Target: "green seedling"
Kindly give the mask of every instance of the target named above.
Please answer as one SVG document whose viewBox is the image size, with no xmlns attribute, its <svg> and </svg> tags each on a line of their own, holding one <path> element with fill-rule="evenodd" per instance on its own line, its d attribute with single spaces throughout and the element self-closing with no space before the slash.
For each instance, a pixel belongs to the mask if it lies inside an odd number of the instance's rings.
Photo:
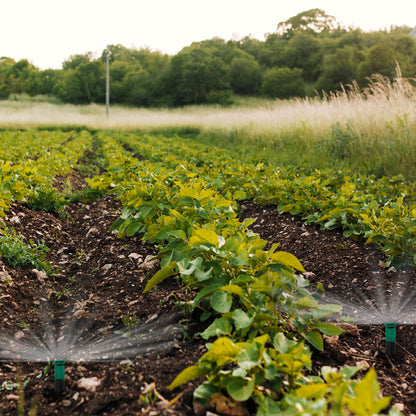
<svg viewBox="0 0 416 416">
<path fill-rule="evenodd" d="M 40 380 L 41 379 L 47 375 L 51 369 L 52 365 L 51 362 L 47 362 L 49 363 L 44 367 L 43 371 L 36 376 L 36 379 Z"/>
<path fill-rule="evenodd" d="M 127 329 L 127 331 L 118 330 L 114 331 L 115 334 L 122 335 L 128 338 L 132 336 L 132 332 L 137 328 L 140 318 L 134 314 L 127 313 L 126 315 L 122 315 L 121 319 L 123 324 Z"/>
</svg>

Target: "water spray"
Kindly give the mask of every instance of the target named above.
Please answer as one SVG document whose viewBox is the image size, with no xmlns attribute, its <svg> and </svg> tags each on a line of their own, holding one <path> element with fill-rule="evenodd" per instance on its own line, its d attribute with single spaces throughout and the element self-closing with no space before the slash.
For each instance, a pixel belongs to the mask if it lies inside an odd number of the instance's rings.
<svg viewBox="0 0 416 416">
<path fill-rule="evenodd" d="M 385 346 L 385 351 L 387 355 L 391 356 L 395 354 L 396 350 L 396 323 L 385 323 L 385 335 L 386 333 L 385 341 L 386 339 Z"/>
<path fill-rule="evenodd" d="M 61 394 L 60 393 L 64 392 L 65 388 L 65 368 L 64 366 L 65 360 L 55 360 L 54 363 L 54 380 L 55 382 L 54 387 L 55 393 Z"/>
</svg>

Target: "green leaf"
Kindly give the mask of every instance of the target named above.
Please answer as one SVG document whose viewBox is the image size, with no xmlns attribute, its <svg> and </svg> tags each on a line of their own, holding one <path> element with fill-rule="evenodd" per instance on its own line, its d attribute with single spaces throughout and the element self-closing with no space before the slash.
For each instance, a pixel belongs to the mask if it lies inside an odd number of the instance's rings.
<svg viewBox="0 0 416 416">
<path fill-rule="evenodd" d="M 370 368 L 370 369 L 362 380 L 355 386 L 354 390 L 356 397 L 347 399 L 347 408 L 357 415 L 363 416 L 378 414 L 390 404 L 391 398 L 389 397 L 385 397 L 379 398 L 380 387 L 377 381 L 375 368 Z"/>
<path fill-rule="evenodd" d="M 247 194 L 244 191 L 238 190 L 233 194 L 233 199 L 238 200 L 243 200 L 247 198 Z"/>
<path fill-rule="evenodd" d="M 214 292 L 210 300 L 210 304 L 212 308 L 216 311 L 220 313 L 225 313 L 230 311 L 232 304 L 232 298 L 231 294 L 228 293 L 221 290 L 216 290 L 218 291 Z"/>
<path fill-rule="evenodd" d="M 237 345 L 232 342 L 229 338 L 225 337 L 221 337 L 214 341 L 210 346 L 208 351 L 201 357 L 200 362 L 205 364 L 207 362 L 207 367 L 212 368 L 212 364 L 214 364 L 218 367 L 221 367 L 234 361 L 236 356 L 241 352 L 241 348 Z"/>
<path fill-rule="evenodd" d="M 313 325 L 314 328 L 319 330 L 322 333 L 329 336 L 335 336 L 339 335 L 343 333 L 343 330 L 335 325 L 331 323 L 327 322 L 318 322 Z"/>
<path fill-rule="evenodd" d="M 304 334 L 303 333 L 303 337 L 313 346 L 320 351 L 323 351 L 323 341 L 322 337 L 320 333 L 316 331 L 310 331 Z"/>
<path fill-rule="evenodd" d="M 273 254 L 272 253 L 271 259 L 273 262 L 282 264 L 290 267 L 301 272 L 306 272 L 299 260 L 293 255 L 290 253 L 280 251 Z"/>
<path fill-rule="evenodd" d="M 277 333 L 273 339 L 273 344 L 275 349 L 281 353 L 286 353 L 292 348 L 298 344 L 298 342 L 289 340 L 284 334 L 280 332 L 281 333 Z"/>
<path fill-rule="evenodd" d="M 219 281 L 205 287 L 201 290 L 199 292 L 194 299 L 195 304 L 196 303 L 200 302 L 203 298 L 210 296 L 224 285 L 221 281 Z"/>
<path fill-rule="evenodd" d="M 339 374 L 343 375 L 346 379 L 350 379 L 351 378 L 359 371 L 363 369 L 363 366 L 345 366 L 339 370 Z"/>
<path fill-rule="evenodd" d="M 187 382 L 204 375 L 207 374 L 208 370 L 200 367 L 198 365 L 194 365 L 187 368 L 186 368 L 180 373 L 178 375 L 174 380 L 168 387 L 168 389 L 173 389 Z"/>
<path fill-rule="evenodd" d="M 234 400 L 239 401 L 245 401 L 249 399 L 254 391 L 254 387 L 255 383 L 254 379 L 248 380 L 242 377 L 232 377 L 227 382 L 226 386 L 227 392 Z"/>
<path fill-rule="evenodd" d="M 326 383 L 330 384 L 339 380 L 343 378 L 344 377 L 343 375 L 338 373 L 337 369 L 329 366 L 323 366 L 321 369 L 321 373 L 323 378 L 326 382 Z"/>
<path fill-rule="evenodd" d="M 186 258 L 181 261 L 177 263 L 179 269 L 179 273 L 182 275 L 190 275 L 194 273 L 195 269 L 200 268 L 203 260 L 202 257 L 196 257 L 194 260 L 190 261 Z"/>
<path fill-rule="evenodd" d="M 307 296 L 300 299 L 298 301 L 297 305 L 299 308 L 312 309 L 318 308 L 319 305 L 317 301 L 312 298 Z"/>
<path fill-rule="evenodd" d="M 308 399 L 319 397 L 319 398 L 323 396 L 328 386 L 324 383 L 321 384 L 314 384 L 304 385 L 298 388 L 295 392 L 296 396 Z"/>
<path fill-rule="evenodd" d="M 210 279 L 212 274 L 213 268 L 211 267 L 210 269 L 205 272 L 199 269 L 196 269 L 194 273 L 195 278 L 200 282 L 206 281 L 206 280 Z"/>
<path fill-rule="evenodd" d="M 126 230 L 126 234 L 129 238 L 130 237 L 134 236 L 141 227 L 141 223 L 132 219 L 132 221 L 128 226 Z"/>
<path fill-rule="evenodd" d="M 173 275 L 176 274 L 176 262 L 171 261 L 167 266 L 160 270 L 148 281 L 144 290 L 143 291 L 144 294 L 156 285 L 168 277 Z"/>
<path fill-rule="evenodd" d="M 242 297 L 244 294 L 244 292 L 242 288 L 241 287 L 234 284 L 232 284 L 224 286 L 220 289 L 223 290 L 225 292 L 231 293 Z"/>
<path fill-rule="evenodd" d="M 232 326 L 228 319 L 227 319 L 223 317 L 219 318 L 216 318 L 213 323 L 206 328 L 201 334 L 202 338 L 207 340 L 208 339 L 212 337 L 218 337 L 231 334 L 232 330 Z"/>
<path fill-rule="evenodd" d="M 195 389 L 194 394 L 193 392 L 194 401 L 200 403 L 204 406 L 206 406 L 213 395 L 220 392 L 220 389 L 212 384 L 210 381 L 205 381 L 205 382 Z"/>
<path fill-rule="evenodd" d="M 189 246 L 193 246 L 201 244 L 210 244 L 216 247 L 220 246 L 219 245 L 218 235 L 214 232 L 216 231 L 200 228 L 198 228 L 193 231 L 193 235 L 190 237 L 189 242 Z"/>
<path fill-rule="evenodd" d="M 252 323 L 254 318 L 250 318 L 248 314 L 241 309 L 237 309 L 233 311 L 232 316 L 234 321 L 234 325 L 237 330 L 242 329 L 249 327 Z"/>
<path fill-rule="evenodd" d="M 331 304 L 325 305 L 319 304 L 319 308 L 312 310 L 312 315 L 315 320 L 320 320 L 330 315 L 341 312 L 342 308 L 342 305 Z"/>
</svg>

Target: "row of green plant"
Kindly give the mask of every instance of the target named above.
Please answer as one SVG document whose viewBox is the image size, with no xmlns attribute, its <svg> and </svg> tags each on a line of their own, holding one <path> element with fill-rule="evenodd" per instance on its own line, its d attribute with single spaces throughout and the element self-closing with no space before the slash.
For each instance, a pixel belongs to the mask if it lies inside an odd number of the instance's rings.
<svg viewBox="0 0 416 416">
<path fill-rule="evenodd" d="M 403 176 L 377 178 L 372 175 L 365 175 L 349 171 L 319 170 L 312 170 L 305 167 L 277 167 L 272 163 L 257 162 L 254 156 L 244 161 L 238 155 L 216 147 L 203 145 L 190 139 L 183 139 L 178 137 L 146 136 L 141 137 L 134 134 L 119 135 L 118 139 L 129 146 L 134 151 L 153 161 L 163 161 L 164 165 L 174 168 L 181 166 L 199 175 L 209 182 L 213 188 L 230 198 L 238 200 L 251 199 L 263 204 L 276 204 L 279 211 L 301 216 L 307 222 L 318 222 L 323 229 L 343 228 L 345 236 L 355 238 L 364 238 L 367 242 L 375 244 L 387 254 L 386 265 L 416 264 L 416 190 L 414 185 L 407 183 Z"/>
<path fill-rule="evenodd" d="M 80 133 L 55 131 L 51 132 L 43 131 L 1 131 L 0 136 L 0 216 L 4 216 L 13 201 L 20 202 L 35 210 L 41 210 L 64 216 L 65 197 L 52 185 L 56 175 L 64 175 L 72 171 L 78 160 L 91 144 L 92 136 L 87 132 Z M 44 259 L 49 249 L 42 241 L 25 241 L 23 237 L 12 228 L 0 221 L 0 254 L 3 261 L 15 268 L 36 268 L 50 274 L 54 273 L 51 267 Z"/>
<path fill-rule="evenodd" d="M 92 140 L 91 134 L 85 130 L 79 133 L 66 133 L 59 131 L 52 132 L 42 131 L 29 131 L 19 134 L 15 132 L 3 131 L 0 135 L 3 153 L 0 148 L 0 216 L 5 216 L 4 211 L 8 209 L 13 201 L 25 202 L 35 209 L 43 207 L 45 201 L 55 200 L 56 206 L 60 205 L 56 190 L 52 186 L 56 176 L 70 173 L 87 148 L 91 146 Z M 9 147 L 13 150 L 9 153 L 5 150 Z"/>
<path fill-rule="evenodd" d="M 123 205 L 121 218 L 112 225 L 120 237 L 138 236 L 158 246 L 161 269 L 147 282 L 146 292 L 162 281 L 173 276 L 178 278 L 189 298 L 181 304 L 190 313 L 198 310 L 202 321 L 206 322 L 206 330 L 200 335 L 208 341 L 208 350 L 199 361 L 179 374 L 170 387 L 174 388 L 197 377 L 205 376 L 206 380 L 195 392 L 194 400 L 205 405 L 214 393 L 226 394 L 234 400 L 254 406 L 258 415 L 290 414 L 333 415 L 360 415 L 377 414 L 389 404 L 390 398 L 380 398 L 375 372 L 371 370 L 362 380 L 352 379 L 361 367 L 346 367 L 339 369 L 324 367 L 313 373 L 311 347 L 323 350 L 322 334 L 333 335 L 341 334 L 339 328 L 324 319 L 339 310 L 339 306 L 318 304 L 317 295 L 308 290 L 308 282 L 302 275 L 303 267 L 293 255 L 278 250 L 277 244 L 265 251 L 266 242 L 248 228 L 253 220 L 239 221 L 237 217 L 237 204 L 233 199 L 218 192 L 224 175 L 214 187 L 210 184 L 218 172 L 214 160 L 205 173 L 211 171 L 210 181 L 191 162 L 175 163 L 173 154 L 171 160 L 156 162 L 149 160 L 140 161 L 109 135 L 102 134 L 100 138 L 108 165 L 108 172 L 90 179 L 91 188 L 116 192 Z M 224 184 L 224 188 L 230 196 L 232 187 Z M 400 413 L 390 409 L 391 415 Z M 154 147 L 155 153 L 163 147 Z M 234 194 L 244 191 L 233 189 Z"/>
<path fill-rule="evenodd" d="M 4 130 L 0 132 L 1 137 L 0 146 L 0 159 L 3 160 L 8 161 L 13 164 L 19 163 L 25 160 L 36 160 L 44 154 L 50 152 L 59 147 L 64 143 L 71 140 L 74 136 L 74 132 L 41 131 L 37 130 L 27 130 L 23 131 L 19 130 Z"/>
</svg>

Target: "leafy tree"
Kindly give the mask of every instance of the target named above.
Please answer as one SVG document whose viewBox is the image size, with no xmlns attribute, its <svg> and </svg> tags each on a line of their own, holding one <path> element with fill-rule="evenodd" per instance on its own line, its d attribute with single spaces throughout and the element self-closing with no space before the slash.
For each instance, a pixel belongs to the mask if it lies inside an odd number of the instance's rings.
<svg viewBox="0 0 416 416">
<path fill-rule="evenodd" d="M 295 16 L 290 18 L 284 22 L 280 22 L 277 26 L 276 33 L 285 39 L 289 39 L 293 37 L 296 32 L 307 32 L 313 34 L 319 33 L 325 31 L 329 31 L 333 30 L 338 26 L 334 17 L 326 14 L 322 9 L 311 9 L 310 10 L 302 12 Z"/>
<path fill-rule="evenodd" d="M 26 59 L 22 59 L 17 62 L 11 58 L 5 57 L 0 58 L 0 98 L 8 98 L 10 94 L 20 94 L 28 91 L 28 86 L 30 82 L 39 70 Z"/>
<path fill-rule="evenodd" d="M 357 50 L 353 47 L 348 45 L 336 50 L 332 53 L 325 55 L 323 62 L 323 71 L 314 87 L 318 90 L 330 91 L 340 89 L 341 84 L 346 85 L 352 83 L 358 63 Z"/>
<path fill-rule="evenodd" d="M 125 81 L 126 88 L 128 92 L 126 103 L 136 106 L 145 106 L 149 107 L 162 105 L 166 103 L 164 99 L 164 91 L 162 88 L 162 76 L 164 72 L 153 74 L 149 71 L 141 68 L 140 70 L 130 73 L 126 76 Z"/>
<path fill-rule="evenodd" d="M 80 66 L 84 64 L 86 64 L 92 61 L 93 59 L 92 52 L 88 52 L 84 54 L 79 54 L 71 55 L 68 60 L 64 61 L 62 65 L 63 69 L 66 70 L 74 70 Z"/>
<path fill-rule="evenodd" d="M 375 45 L 369 49 L 363 62 L 360 63 L 357 69 L 357 80 L 361 86 L 367 85 L 369 77 L 373 74 L 381 74 L 392 79 L 396 76 L 395 70 L 397 58 L 397 54 L 392 43 L 388 44 L 379 44 Z"/>
<path fill-rule="evenodd" d="M 258 61 L 259 61 L 259 56 L 263 48 L 264 42 L 249 36 L 247 36 L 238 41 L 233 41 L 236 46 L 237 47 L 252 56 Z"/>
<path fill-rule="evenodd" d="M 152 51 L 146 47 L 138 50 L 134 48 L 129 49 L 121 45 L 109 45 L 108 49 L 110 53 L 109 57 L 110 65 L 110 97 L 112 102 L 126 104 L 141 106 L 152 106 L 160 103 L 160 97 L 162 89 L 161 78 L 169 64 L 170 60 L 169 56 L 156 51 Z M 107 57 L 107 49 L 104 49 L 101 55 L 100 61 L 105 65 Z"/>
<path fill-rule="evenodd" d="M 364 32 L 360 29 L 342 28 L 337 24 L 334 17 L 326 14 L 322 9 L 310 9 L 278 24 L 276 32 L 265 35 L 265 42 L 248 37 L 226 41 L 217 37 L 192 44 L 174 56 L 170 56 L 145 48 L 127 48 L 119 44 L 108 46 L 110 62 L 110 96 L 113 103 L 143 106 L 200 104 L 210 102 L 225 103 L 229 101 L 231 92 L 238 94 L 264 94 L 281 98 L 305 94 L 305 88 L 331 91 L 356 79 L 361 86 L 366 86 L 369 76 L 378 73 L 393 79 L 396 75 L 396 62 L 400 67 L 404 77 L 413 77 L 416 72 L 416 41 L 411 34 L 416 32 L 409 27 L 393 27 L 388 31 Z M 54 94 L 65 101 L 75 103 L 103 102 L 105 90 L 105 69 L 107 54 L 107 47 L 98 59 L 94 59 L 92 52 L 72 55 L 64 62 L 62 70 L 41 71 L 26 60 L 15 61 L 6 57 L 0 58 L 0 98 L 7 98 L 12 93 L 45 94 Z"/>
<path fill-rule="evenodd" d="M 16 81 L 15 77 L 12 73 L 12 69 L 15 63 L 14 59 L 7 57 L 2 57 L 0 60 L 0 98 L 8 98 L 11 93 L 14 92 L 14 85 Z"/>
<path fill-rule="evenodd" d="M 104 102 L 105 94 L 105 66 L 99 61 L 94 61 L 79 65 L 75 70 L 67 70 L 63 79 L 57 91 L 59 95 L 64 101 L 76 104 L 85 104 L 95 102 Z"/>
<path fill-rule="evenodd" d="M 305 83 L 302 77 L 302 70 L 298 68 L 292 68 L 283 67 L 281 68 L 273 68 L 266 71 L 263 76 L 263 81 L 261 89 L 262 93 L 267 96 L 283 99 L 298 96 L 305 96 Z"/>
<path fill-rule="evenodd" d="M 401 69 L 402 76 L 407 77 L 414 77 L 416 73 L 416 39 L 411 36 L 410 33 L 411 32 L 410 28 L 397 28 L 392 32 L 391 37 L 394 44 L 394 48 L 397 54 L 396 58 Z"/>
<path fill-rule="evenodd" d="M 270 68 L 277 66 L 287 66 L 284 55 L 287 45 L 287 41 L 275 33 L 273 34 L 268 34 L 266 40 L 263 44 L 263 47 L 258 54 L 257 58 L 260 64 L 264 67 Z"/>
<path fill-rule="evenodd" d="M 282 53 L 284 65 L 290 68 L 301 68 L 303 71 L 303 76 L 305 80 L 311 82 L 316 81 L 320 74 L 321 62 L 323 55 L 323 51 L 319 40 L 312 34 L 308 32 L 296 32 L 287 43 Z"/>
<path fill-rule="evenodd" d="M 231 87 L 235 93 L 246 95 L 258 93 L 261 83 L 261 73 L 260 66 L 253 56 L 247 54 L 247 56 L 240 57 L 236 57 L 232 60 L 230 68 L 230 74 L 229 76 Z"/>
<path fill-rule="evenodd" d="M 122 61 L 114 61 L 110 63 L 110 91 L 111 101 L 114 103 L 126 103 L 128 98 L 128 87 L 125 82 L 125 78 L 131 73 L 135 70 L 133 64 Z"/>
<path fill-rule="evenodd" d="M 171 63 L 168 75 L 165 79 L 165 86 L 170 98 L 170 102 L 174 105 L 201 104 L 207 102 L 215 97 L 214 92 L 223 92 L 229 89 L 229 85 L 227 81 L 227 69 L 224 63 L 208 49 L 197 46 L 186 48 L 173 57 Z M 225 99 L 224 95 L 219 94 L 218 98 Z"/>
</svg>

